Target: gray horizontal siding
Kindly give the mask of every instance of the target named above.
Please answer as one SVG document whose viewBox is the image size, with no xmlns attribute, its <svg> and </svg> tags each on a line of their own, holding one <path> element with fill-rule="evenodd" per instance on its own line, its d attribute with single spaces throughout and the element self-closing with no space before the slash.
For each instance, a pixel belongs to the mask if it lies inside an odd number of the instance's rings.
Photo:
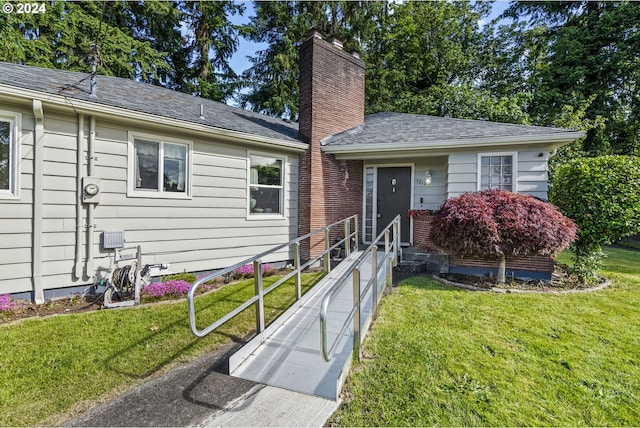
<svg viewBox="0 0 640 428">
<path fill-rule="evenodd" d="M 10 232 L 10 229 L 4 225 L 4 219 L 25 218 L 30 218 L 32 210 L 31 205 L 20 201 L 16 202 L 11 200 L 7 201 L 1 200 L 0 205 L 3 207 L 0 210 L 0 228 L 0 233 Z"/>
<path fill-rule="evenodd" d="M 54 251 L 59 248 L 66 246 L 71 246 L 75 245 L 75 232 L 64 232 L 52 230 L 50 231 L 45 231 L 42 238 L 43 245 L 44 249 L 50 248 Z M 83 238 L 83 241 L 87 240 Z"/>
<path fill-rule="evenodd" d="M 32 223 L 30 219 L 24 218 L 11 218 L 9 219 L 3 219 L 2 222 L 3 235 L 8 236 L 19 234 L 30 234 L 31 232 Z"/>
<path fill-rule="evenodd" d="M 517 152 L 517 186 L 516 190 L 520 193 L 530 194 L 543 199 L 547 199 L 548 183 L 547 165 L 548 157 L 548 152 L 540 150 L 522 151 Z M 469 153 L 451 154 L 449 157 L 449 163 L 447 173 L 447 198 L 458 196 L 463 193 L 477 190 L 477 171 L 478 153 Z M 492 152 L 482 152 L 490 154 Z"/>
<path fill-rule="evenodd" d="M 23 233 L 15 234 L 11 234 L 6 232 L 2 232 L 2 238 L 0 241 L 0 249 L 28 248 L 31 248 L 31 235 Z M 28 260 L 30 261 L 30 257 Z M 5 263 L 0 263 L 1 264 Z"/>
<path fill-rule="evenodd" d="M 26 247 L 8 248 L 0 248 L 0 259 L 3 263 L 3 265 L 11 265 L 15 263 L 22 263 L 26 260 L 30 260 L 31 255 L 31 251 L 30 247 Z"/>
<path fill-rule="evenodd" d="M 461 195 L 463 193 L 477 190 L 477 153 L 460 153 L 450 154 L 448 159 L 447 178 L 447 184 L 446 195 L 447 199 Z"/>
<path fill-rule="evenodd" d="M 416 163 L 414 171 L 414 188 L 413 209 L 426 209 L 435 210 L 444 202 L 446 191 L 446 158 L 434 158 L 422 160 Z M 430 172 L 432 180 L 430 185 L 425 185 L 417 184 L 419 180 L 424 178 L 427 171 Z"/>
<path fill-rule="evenodd" d="M 297 230 L 297 211 L 289 209 L 289 219 L 247 221 L 247 174 L 246 147 L 237 147 L 186 137 L 193 142 L 192 177 L 192 198 L 186 200 L 162 199 L 138 197 L 126 197 L 127 181 L 127 133 L 121 134 L 102 124 L 99 128 L 97 146 L 99 172 L 109 168 L 109 174 L 103 178 L 101 200 L 96 210 L 96 231 L 117 229 L 124 230 L 127 245 L 141 245 L 144 263 L 159 262 L 172 264 L 171 271 L 202 270 L 223 267 L 236 262 L 238 258 L 246 258 L 260 251 L 295 237 Z M 295 180 L 293 187 L 297 189 L 297 157 L 289 157 L 287 181 Z M 105 134 L 110 136 L 109 142 L 101 139 Z M 115 141 L 124 136 L 124 141 Z M 289 254 L 278 257 L 289 258 Z M 175 139 L 181 136 L 171 135 Z"/>
<path fill-rule="evenodd" d="M 2 278 L 4 282 L 10 282 L 17 279 L 24 278 L 29 278 L 31 273 L 31 262 L 13 262 L 15 263 L 8 264 L 4 263 L 0 265 L 0 278 Z M 6 293 L 2 289 L 2 294 Z"/>
<path fill-rule="evenodd" d="M 0 109 L 20 113 L 22 126 L 20 142 L 20 182 L 19 199 L 0 199 L 0 294 L 20 292 L 31 288 L 31 276 L 32 218 L 33 209 L 31 204 L 33 193 L 33 141 L 34 137 L 32 131 L 35 121 L 31 111 L 22 107 L 13 107 L 2 103 Z"/>
<path fill-rule="evenodd" d="M 548 164 L 549 152 L 538 150 L 536 151 L 524 151 L 518 153 L 518 192 L 531 195 L 538 198 L 546 200 L 548 196 Z"/>
<path fill-rule="evenodd" d="M 0 280 L 0 293 L 5 294 L 20 293 L 26 291 L 30 291 L 32 287 L 32 281 L 28 275 L 17 278 L 13 278 L 2 276 L 3 280 Z M 0 275 L 3 275 L 3 265 L 0 265 Z"/>
<path fill-rule="evenodd" d="M 247 148 L 240 145 L 230 145 L 198 137 L 158 133 L 149 128 L 132 129 L 112 122 L 96 119 L 96 153 L 95 174 L 101 181 L 100 203 L 95 206 L 94 252 L 96 269 L 105 272 L 111 264 L 112 252 L 100 249 L 100 236 L 103 230 L 125 230 L 126 246 L 142 245 L 143 263 L 169 263 L 173 272 L 214 269 L 227 266 L 293 238 L 297 235 L 297 200 L 298 160 L 296 155 L 276 152 L 272 154 L 287 158 L 286 188 L 290 190 L 285 196 L 285 218 L 247 219 Z M 76 173 L 77 117 L 45 110 L 45 127 L 43 177 L 42 271 L 45 290 L 91 283 L 87 277 L 77 281 L 72 275 L 76 246 Z M 193 141 L 192 175 L 192 194 L 190 199 L 167 199 L 127 196 L 128 164 L 128 131 Z M 31 291 L 32 199 L 33 149 L 32 145 L 34 120 L 23 111 L 23 129 L 21 191 L 21 201 L 0 202 L 0 294 Z M 82 258 L 86 253 L 86 207 L 83 207 Z M 292 257 L 286 249 L 264 261 L 286 260 Z M 86 116 L 85 139 L 89 136 L 89 116 Z M 83 169 L 87 168 L 85 159 Z"/>
</svg>

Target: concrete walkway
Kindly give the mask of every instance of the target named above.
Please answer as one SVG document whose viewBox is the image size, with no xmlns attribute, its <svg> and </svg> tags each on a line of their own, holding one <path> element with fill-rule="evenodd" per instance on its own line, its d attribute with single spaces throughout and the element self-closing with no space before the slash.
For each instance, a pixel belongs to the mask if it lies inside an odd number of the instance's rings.
<svg viewBox="0 0 640 428">
<path fill-rule="evenodd" d="M 323 427 L 328 418 L 338 409 L 339 402 L 325 399 L 270 386 L 258 386 L 253 393 L 243 397 L 222 412 L 214 414 L 200 425 L 206 427 Z"/>
</svg>

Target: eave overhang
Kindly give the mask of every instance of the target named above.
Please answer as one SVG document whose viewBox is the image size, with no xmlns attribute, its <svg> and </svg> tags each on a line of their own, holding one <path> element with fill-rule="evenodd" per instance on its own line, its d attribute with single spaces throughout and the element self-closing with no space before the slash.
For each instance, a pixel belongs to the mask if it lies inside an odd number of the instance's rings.
<svg viewBox="0 0 640 428">
<path fill-rule="evenodd" d="M 467 151 L 482 151 L 514 149 L 524 146 L 533 149 L 542 149 L 553 151 L 560 147 L 584 136 L 584 131 L 568 131 L 563 133 L 555 133 L 520 136 L 485 137 L 449 140 L 431 141 L 427 143 L 383 143 L 332 145 L 326 145 L 321 148 L 326 153 L 333 154 L 339 159 L 349 160 L 360 159 L 399 158 L 416 157 L 428 157 L 446 155 L 453 152 Z"/>
</svg>

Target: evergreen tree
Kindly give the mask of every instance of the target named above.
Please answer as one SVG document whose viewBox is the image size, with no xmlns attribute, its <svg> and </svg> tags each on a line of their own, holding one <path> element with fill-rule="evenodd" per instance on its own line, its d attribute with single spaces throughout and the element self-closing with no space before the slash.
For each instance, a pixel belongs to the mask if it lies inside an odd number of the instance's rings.
<svg viewBox="0 0 640 428">
<path fill-rule="evenodd" d="M 593 121 L 603 118 L 605 126 L 591 128 L 582 147 L 588 155 L 597 155 L 609 153 L 639 154 L 640 147 L 640 2 L 607 2 L 583 1 L 579 2 L 514 2 L 505 14 L 521 23 L 512 34 L 540 47 L 543 60 L 533 62 L 521 72 L 521 78 L 528 80 L 533 96 L 529 111 L 535 122 L 541 124 L 552 124 L 568 105 L 577 110 L 582 108 L 586 100 L 591 101 L 585 112 L 585 118 Z"/>
<path fill-rule="evenodd" d="M 94 59 L 98 61 L 98 73 L 143 81 L 221 101 L 230 97 L 237 79 L 229 65 L 229 60 L 237 48 L 239 29 L 231 24 L 229 17 L 244 10 L 244 6 L 230 1 L 212 2 L 164 1 L 133 1 L 73 2 L 55 1 L 46 5 L 47 11 L 42 14 L 0 14 L 0 38 L 3 48 L 0 52 L 0 60 L 50 68 L 89 72 Z M 94 42 L 99 49 L 91 49 Z"/>
<path fill-rule="evenodd" d="M 382 64 L 388 76 L 387 98 L 381 105 L 393 111 L 517 123 L 528 123 L 528 116 L 522 111 L 528 100 L 527 94 L 506 94 L 496 95 L 480 86 L 478 76 L 482 75 L 482 57 L 485 45 L 478 21 L 489 14 L 490 6 L 482 2 L 453 1 L 449 2 L 409 2 L 394 5 L 389 31 L 384 34 L 387 46 Z M 367 101 L 372 92 L 368 86 Z"/>
<path fill-rule="evenodd" d="M 46 5 L 46 13 L 34 14 L 3 14 L 0 23 L 0 38 L 7 47 L 0 52 L 0 59 L 4 61 L 17 62 L 36 66 L 86 72 L 91 70 L 92 54 L 92 44 L 96 41 L 99 47 L 98 72 L 102 74 L 144 80 L 157 79 L 162 72 L 170 68 L 165 58 L 165 54 L 152 48 L 149 42 L 136 39 L 118 27 L 104 22 L 103 17 L 107 8 L 112 3 L 80 3 L 56 1 Z"/>
<path fill-rule="evenodd" d="M 228 17 L 244 13 L 244 5 L 228 1 L 186 1 L 181 3 L 181 8 L 183 12 L 183 20 L 190 32 L 191 36 L 187 48 L 190 53 L 190 63 L 185 65 L 186 73 L 181 90 L 203 97 L 221 101 L 230 98 L 237 86 L 238 77 L 229 65 L 229 60 L 238 47 L 240 29 L 232 24 Z"/>
</svg>

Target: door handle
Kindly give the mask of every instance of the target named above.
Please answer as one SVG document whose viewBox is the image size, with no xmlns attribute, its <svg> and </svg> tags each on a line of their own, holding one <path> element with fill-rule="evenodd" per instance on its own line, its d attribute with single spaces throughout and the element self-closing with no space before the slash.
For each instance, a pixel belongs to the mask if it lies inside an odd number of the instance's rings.
<svg viewBox="0 0 640 428">
<path fill-rule="evenodd" d="M 381 218 L 382 216 L 382 215 L 379 211 L 377 214 L 377 218 Z"/>
</svg>

